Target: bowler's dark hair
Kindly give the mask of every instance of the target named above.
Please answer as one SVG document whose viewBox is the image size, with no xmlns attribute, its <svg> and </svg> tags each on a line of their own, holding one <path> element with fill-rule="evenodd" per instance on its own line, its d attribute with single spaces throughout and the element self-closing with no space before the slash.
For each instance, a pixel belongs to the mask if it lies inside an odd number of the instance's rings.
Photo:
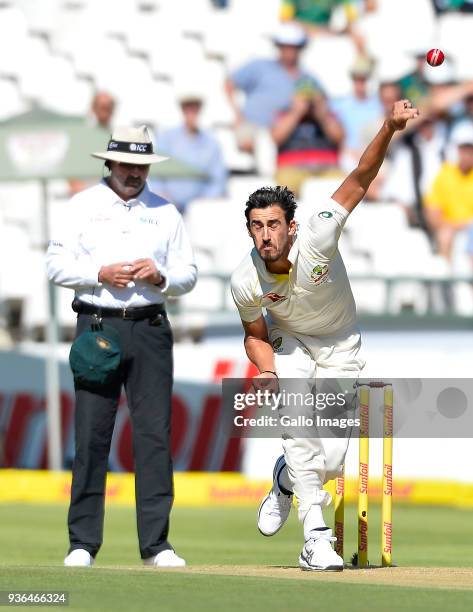
<svg viewBox="0 0 473 612">
<path fill-rule="evenodd" d="M 250 211 L 254 209 L 263 209 L 275 204 L 279 205 L 284 211 L 285 215 L 285 219 L 288 224 L 293 220 L 297 206 L 295 199 L 294 193 L 285 186 L 278 186 L 274 187 L 263 187 L 257 190 L 250 195 L 246 203 L 245 215 L 247 220 L 247 225 L 249 225 L 249 219 Z"/>
</svg>

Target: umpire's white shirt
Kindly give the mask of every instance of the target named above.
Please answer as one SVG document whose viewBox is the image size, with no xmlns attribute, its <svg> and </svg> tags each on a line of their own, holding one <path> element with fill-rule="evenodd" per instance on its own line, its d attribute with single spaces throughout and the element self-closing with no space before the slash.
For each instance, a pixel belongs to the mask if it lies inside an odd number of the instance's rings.
<svg viewBox="0 0 473 612">
<path fill-rule="evenodd" d="M 114 308 L 135 307 L 162 303 L 165 295 L 178 296 L 191 290 L 196 282 L 197 272 L 190 243 L 185 230 L 181 216 L 173 204 L 149 190 L 147 184 L 136 198 L 124 202 L 104 181 L 74 196 L 68 204 L 67 224 L 50 242 L 47 253 L 48 279 L 59 285 L 75 289 L 76 295 L 80 300 L 91 304 Z M 161 289 L 143 281 L 131 282 L 127 288 L 117 288 L 97 281 L 101 266 L 122 262 L 131 262 L 142 258 L 151 258 L 167 281 Z"/>
<path fill-rule="evenodd" d="M 342 333 L 353 329 L 356 322 L 356 309 L 345 267 L 338 249 L 338 240 L 349 212 L 335 201 L 331 200 L 326 204 L 317 208 L 307 223 L 302 226 L 289 254 L 292 267 L 289 274 L 273 274 L 267 271 L 266 265 L 255 248 L 249 253 L 232 275 L 232 294 L 242 320 L 248 322 L 255 321 L 261 316 L 263 307 L 267 312 L 269 325 L 292 333 L 319 336 Z"/>
</svg>

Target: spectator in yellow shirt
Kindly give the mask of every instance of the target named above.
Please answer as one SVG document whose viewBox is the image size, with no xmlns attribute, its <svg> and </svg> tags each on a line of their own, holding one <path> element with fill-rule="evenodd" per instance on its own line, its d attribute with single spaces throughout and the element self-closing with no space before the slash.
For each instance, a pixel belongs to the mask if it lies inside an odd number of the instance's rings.
<svg viewBox="0 0 473 612">
<path fill-rule="evenodd" d="M 452 136 L 452 142 L 458 146 L 458 161 L 454 163 L 444 163 L 434 181 L 431 191 L 427 196 L 425 204 L 427 221 L 434 235 L 439 253 L 447 258 L 450 258 L 454 236 L 457 232 L 473 222 L 473 124 L 461 126 L 461 129 L 455 130 Z"/>
</svg>

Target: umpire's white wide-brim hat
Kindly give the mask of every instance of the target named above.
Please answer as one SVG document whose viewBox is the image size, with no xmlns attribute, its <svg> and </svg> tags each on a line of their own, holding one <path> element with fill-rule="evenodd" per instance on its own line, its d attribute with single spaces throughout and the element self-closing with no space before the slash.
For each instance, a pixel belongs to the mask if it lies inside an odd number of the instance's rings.
<svg viewBox="0 0 473 612">
<path fill-rule="evenodd" d="M 137 128 L 123 127 L 115 128 L 108 144 L 107 151 L 103 152 L 95 152 L 91 154 L 95 158 L 131 164 L 147 165 L 164 161 L 169 158 L 154 154 L 153 145 L 147 126 L 143 125 Z"/>
</svg>

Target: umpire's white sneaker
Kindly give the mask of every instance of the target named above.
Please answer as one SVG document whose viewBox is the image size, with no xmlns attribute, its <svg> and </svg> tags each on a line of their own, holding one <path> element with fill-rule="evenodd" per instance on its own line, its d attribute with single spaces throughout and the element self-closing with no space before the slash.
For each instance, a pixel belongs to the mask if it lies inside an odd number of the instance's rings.
<svg viewBox="0 0 473 612">
<path fill-rule="evenodd" d="M 268 494 L 263 500 L 258 511 L 257 525 L 261 534 L 268 537 L 277 533 L 285 523 L 289 515 L 292 504 L 293 495 L 283 493 L 280 488 L 278 480 L 281 471 L 286 465 L 284 456 L 280 456 L 275 464 L 273 472 L 273 484 L 272 488 Z"/>
<path fill-rule="evenodd" d="M 344 566 L 343 559 L 336 553 L 332 547 L 332 542 L 336 542 L 336 537 L 332 537 L 332 529 L 328 529 L 321 531 L 312 531 L 313 537 L 306 541 L 299 558 L 299 564 L 302 570 L 317 571 L 342 571 Z"/>
<path fill-rule="evenodd" d="M 148 566 L 163 567 L 185 567 L 186 563 L 184 559 L 180 558 L 172 549 L 167 549 L 162 551 L 154 556 L 143 560 L 144 565 Z"/>
<path fill-rule="evenodd" d="M 70 567 L 89 567 L 93 565 L 94 561 L 93 557 L 91 556 L 89 552 L 83 549 L 75 549 L 68 554 L 64 560 L 64 565 Z"/>
</svg>

